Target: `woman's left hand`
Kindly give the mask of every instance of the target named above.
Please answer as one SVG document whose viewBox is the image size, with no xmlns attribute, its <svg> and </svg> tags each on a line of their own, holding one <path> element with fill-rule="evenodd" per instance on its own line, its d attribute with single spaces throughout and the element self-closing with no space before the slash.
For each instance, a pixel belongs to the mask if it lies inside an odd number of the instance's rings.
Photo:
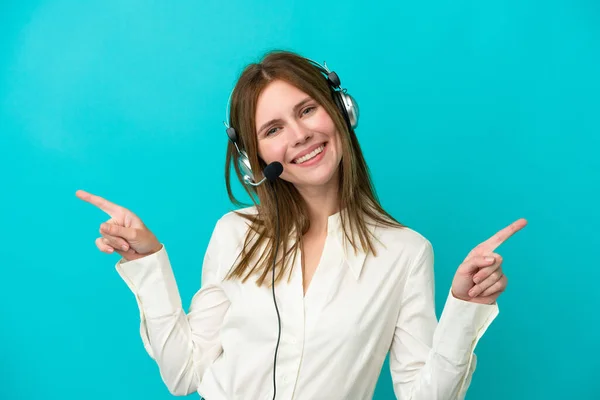
<svg viewBox="0 0 600 400">
<path fill-rule="evenodd" d="M 454 297 L 463 300 L 483 304 L 493 304 L 499 296 L 505 289 L 507 285 L 507 279 L 502 270 L 502 257 L 493 251 L 510 237 L 527 225 L 526 219 L 519 219 L 500 231 L 490 238 L 473 249 L 459 267 L 454 277 L 452 284 L 452 293 Z"/>
</svg>

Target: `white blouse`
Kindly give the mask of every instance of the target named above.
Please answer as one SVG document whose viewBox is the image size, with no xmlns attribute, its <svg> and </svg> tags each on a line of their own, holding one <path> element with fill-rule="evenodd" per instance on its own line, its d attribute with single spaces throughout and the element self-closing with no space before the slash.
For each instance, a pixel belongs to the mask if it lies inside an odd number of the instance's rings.
<svg viewBox="0 0 600 400">
<path fill-rule="evenodd" d="M 482 305 L 455 299 L 450 292 L 438 324 L 434 303 L 434 258 L 431 242 L 410 228 L 375 228 L 377 256 L 354 251 L 343 239 L 339 212 L 329 217 L 327 237 L 320 262 L 304 296 L 300 256 L 296 258 L 291 280 L 285 279 L 274 288 L 281 320 L 281 336 L 276 367 L 277 399 L 319 400 L 359 400 L 372 398 L 386 355 L 390 353 L 390 369 L 396 398 L 408 400 L 464 399 L 476 364 L 475 346 L 498 312 L 498 305 Z M 186 395 L 196 391 L 207 400 L 273 399 L 273 361 L 278 332 L 278 321 L 270 287 L 258 287 L 252 278 L 245 283 L 223 279 L 240 253 L 248 222 L 231 211 L 219 219 L 210 239 L 203 263 L 201 288 L 193 297 L 189 310 L 185 313 L 165 247 L 158 252 L 134 261 L 119 260 L 116 269 L 135 296 L 140 311 L 142 340 L 147 352 L 157 363 L 162 378 L 172 395 Z"/>
</svg>

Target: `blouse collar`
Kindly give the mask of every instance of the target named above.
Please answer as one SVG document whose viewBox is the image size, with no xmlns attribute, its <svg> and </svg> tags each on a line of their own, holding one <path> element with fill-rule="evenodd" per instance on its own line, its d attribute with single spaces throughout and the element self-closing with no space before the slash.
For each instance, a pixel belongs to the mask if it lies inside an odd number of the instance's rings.
<svg viewBox="0 0 600 400">
<path fill-rule="evenodd" d="M 342 253 L 343 258 L 356 280 L 359 279 L 367 254 L 360 246 L 355 250 L 349 240 L 345 237 L 345 233 L 342 227 L 341 219 L 343 210 L 328 217 L 327 234 L 335 239 Z M 347 213 L 344 214 L 345 221 L 348 221 L 347 217 Z"/>
</svg>

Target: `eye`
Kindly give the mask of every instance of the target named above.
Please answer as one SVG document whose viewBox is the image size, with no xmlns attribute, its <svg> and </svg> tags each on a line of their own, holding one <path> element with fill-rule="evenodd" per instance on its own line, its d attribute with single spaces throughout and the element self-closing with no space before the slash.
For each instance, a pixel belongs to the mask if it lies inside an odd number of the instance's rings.
<svg viewBox="0 0 600 400">
<path fill-rule="evenodd" d="M 306 115 L 315 110 L 317 108 L 314 106 L 310 106 L 306 108 L 302 111 L 302 115 Z"/>
<path fill-rule="evenodd" d="M 269 136 L 276 133 L 278 128 L 277 127 L 273 127 L 271 128 L 265 132 L 265 136 Z"/>
</svg>

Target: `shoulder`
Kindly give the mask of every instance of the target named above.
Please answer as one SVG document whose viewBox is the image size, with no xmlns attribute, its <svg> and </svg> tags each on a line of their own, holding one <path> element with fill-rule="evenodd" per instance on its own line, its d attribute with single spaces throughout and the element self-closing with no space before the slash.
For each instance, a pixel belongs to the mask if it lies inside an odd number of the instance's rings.
<svg viewBox="0 0 600 400">
<path fill-rule="evenodd" d="M 221 216 L 217 221 L 215 225 L 215 232 L 220 236 L 235 236 L 240 233 L 245 234 L 250 224 L 250 220 L 245 217 L 250 217 L 257 214 L 257 210 L 255 206 L 248 207 L 230 211 Z"/>
<path fill-rule="evenodd" d="M 378 248 L 378 252 L 382 252 L 391 257 L 396 258 L 400 257 L 409 263 L 412 263 L 420 259 L 433 257 L 433 246 L 429 239 L 421 233 L 413 228 L 405 226 L 390 227 L 384 226 L 378 226 L 375 231 L 376 245 Z"/>
<path fill-rule="evenodd" d="M 255 206 L 249 207 L 233 210 L 226 213 L 217 220 L 213 230 L 213 237 L 217 239 L 220 242 L 226 241 L 229 242 L 237 242 L 242 241 L 248 231 L 251 222 L 250 217 L 257 214 L 257 210 Z"/>
<path fill-rule="evenodd" d="M 213 229 L 211 237 L 208 244 L 206 252 L 209 257 L 218 260 L 218 265 L 232 265 L 243 246 L 250 224 L 250 220 L 246 219 L 243 215 L 250 216 L 257 213 L 256 207 L 249 207 L 227 212 L 217 219 Z M 219 270 L 218 275 L 222 278 L 227 269 Z"/>
</svg>

